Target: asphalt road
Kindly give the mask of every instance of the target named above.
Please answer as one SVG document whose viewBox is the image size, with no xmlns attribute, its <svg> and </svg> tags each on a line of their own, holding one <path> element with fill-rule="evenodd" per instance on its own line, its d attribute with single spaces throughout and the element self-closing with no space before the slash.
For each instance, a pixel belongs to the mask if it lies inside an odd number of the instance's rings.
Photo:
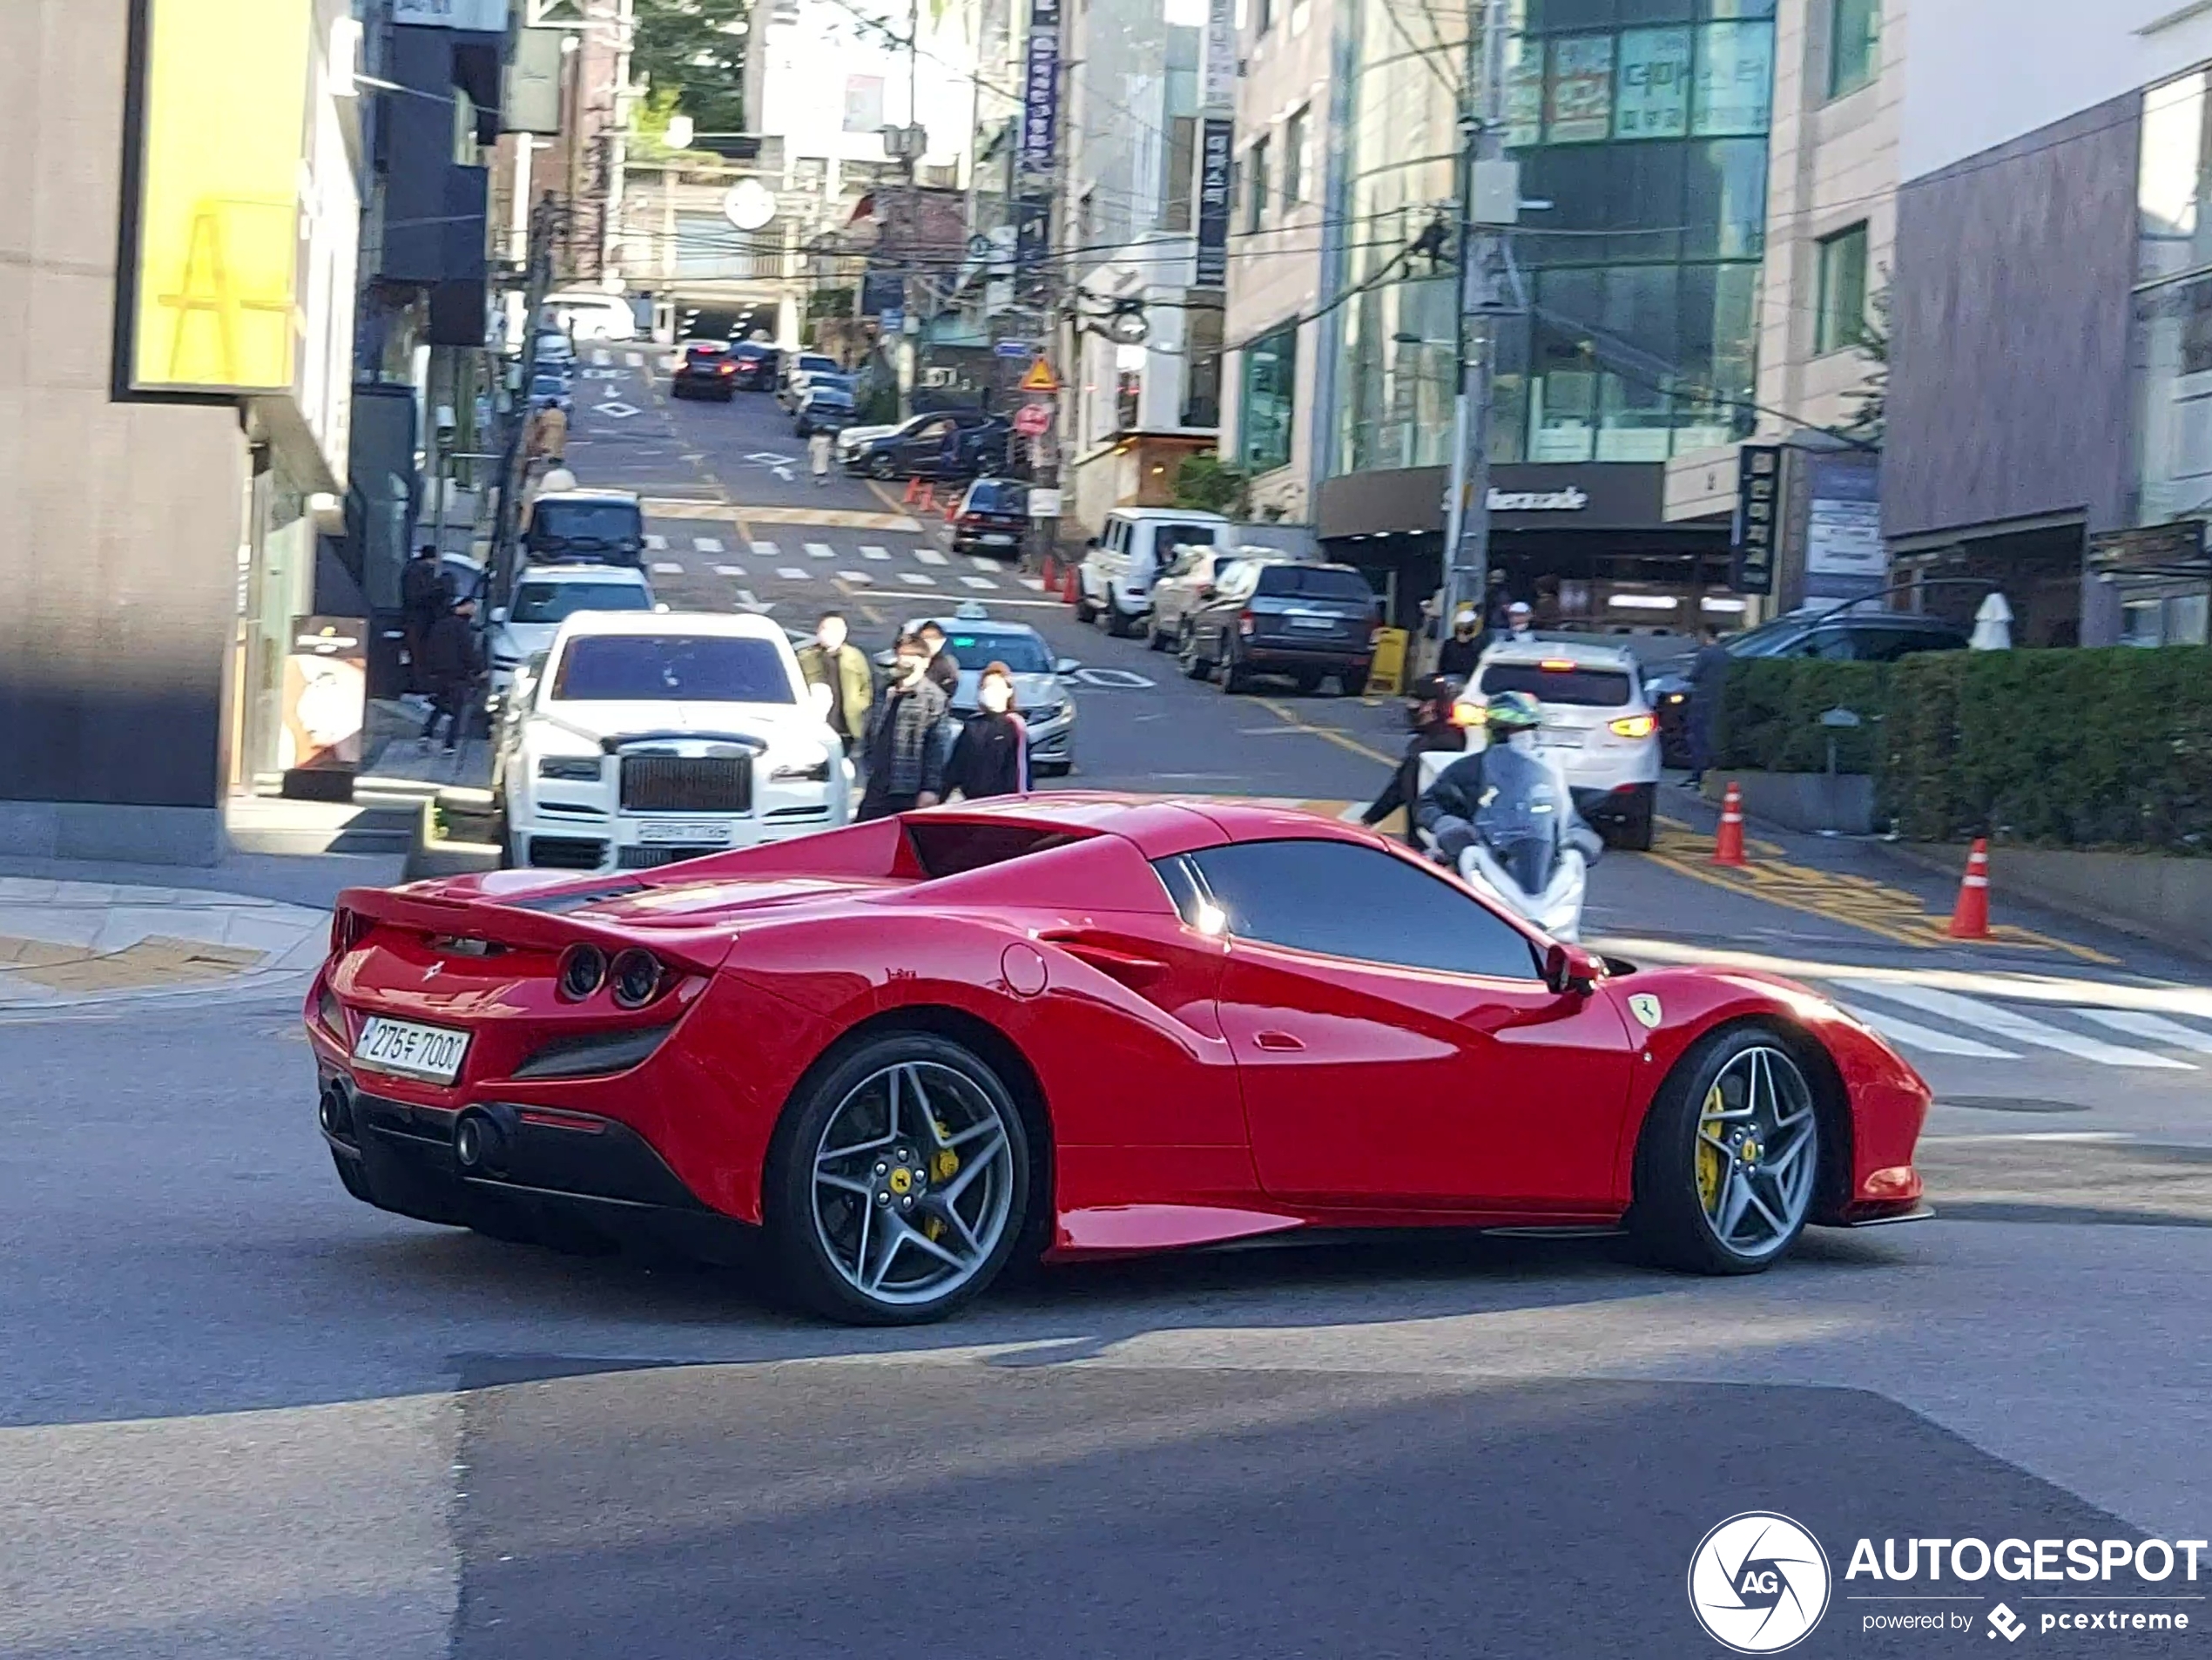
<svg viewBox="0 0 2212 1660">
<path fill-rule="evenodd" d="M 1923 1157 L 1941 1218 L 1913 1227 L 1810 1236 L 1793 1259 L 1757 1279 L 1713 1282 L 1652 1273 L 1610 1242 L 1376 1239 L 1066 1269 L 993 1294 L 956 1323 L 909 1333 L 833 1329 L 783 1313 L 738 1276 L 517 1248 L 374 1212 L 343 1194 L 313 1129 L 308 1050 L 283 1003 L 103 1012 L 1 1024 L 0 1656 L 144 1660 L 737 1656 L 1600 1657 L 1720 1654 L 1691 1620 L 1684 1576 L 1698 1540 L 1735 1512 L 1780 1510 L 1817 1535 L 1836 1575 L 1830 1612 L 1797 1653 L 1998 1653 L 1986 1616 L 2000 1595 L 2032 1625 L 2021 1650 L 2181 1654 L 2202 1636 L 2042 1632 L 2042 1614 L 2104 1607 L 2101 1586 L 1976 1583 L 1948 1604 L 1850 1600 L 1915 1589 L 1842 1577 L 1856 1538 L 2212 1535 L 2212 1373 L 2203 1339 L 2212 1252 L 2211 1057 L 2173 1035 L 2212 1034 L 2204 970 L 2057 918 L 2007 915 L 2034 939 L 1969 948 L 1874 931 L 1882 892 L 1932 902 L 1942 887 L 1866 849 L 1775 845 L 1765 867 L 1828 874 L 1759 893 L 1718 882 L 1696 860 L 1702 809 L 1672 792 L 1673 851 L 1601 864 L 1592 922 L 1632 954 L 1751 953 L 1952 1046 L 1912 1049 L 1943 1096 Z M 582 417 L 575 462 L 590 482 L 635 481 L 728 522 L 669 514 L 664 590 L 688 604 L 878 606 L 874 583 L 838 587 L 844 560 L 941 577 L 922 535 L 745 517 L 817 499 L 765 462 L 775 428 L 757 407 L 664 406 L 635 377 L 586 383 L 638 414 Z M 1041 607 L 1025 610 L 1066 652 L 1156 684 L 1084 689 L 1079 783 L 1356 801 L 1380 779 L 1392 712 L 1352 699 L 1229 698 Z M 1868 1631 L 1875 1614 L 1955 1609 L 1962 1630 Z M 888 510 L 843 482 L 821 493 L 840 514 Z M 751 541 L 797 549 L 803 577 L 785 580 Z M 2182 1580 L 2112 1590 L 2201 1596 Z M 676 536 L 725 538 L 720 560 Z"/>
</svg>

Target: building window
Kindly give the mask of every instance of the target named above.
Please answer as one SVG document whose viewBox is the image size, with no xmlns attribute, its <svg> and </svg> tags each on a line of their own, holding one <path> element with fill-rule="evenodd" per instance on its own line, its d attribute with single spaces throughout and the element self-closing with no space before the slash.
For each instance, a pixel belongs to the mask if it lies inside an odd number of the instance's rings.
<svg viewBox="0 0 2212 1660">
<path fill-rule="evenodd" d="M 1255 233 L 1262 227 L 1270 187 L 1268 141 L 1263 138 L 1251 145 L 1247 152 L 1247 200 L 1246 229 Z"/>
<path fill-rule="evenodd" d="M 1184 347 L 1184 383 L 1181 424 L 1185 428 L 1215 430 L 1219 428 L 1224 313 L 1219 307 L 1195 306 L 1187 312 Z"/>
<path fill-rule="evenodd" d="M 1282 200 L 1285 209 L 1304 201 L 1311 106 L 1302 106 L 1287 118 L 1284 138 Z"/>
<path fill-rule="evenodd" d="M 1853 348 L 1865 341 L 1867 303 L 1867 226 L 1864 222 L 1823 240 L 1818 243 L 1818 286 L 1815 354 L 1824 354 Z"/>
<path fill-rule="evenodd" d="M 1188 232 L 1191 227 L 1192 192 L 1195 180 L 1195 148 L 1197 124 L 1196 117 L 1174 115 L 1168 123 L 1168 142 L 1165 147 L 1165 170 L 1162 195 L 1163 208 L 1161 228 L 1172 232 Z"/>
<path fill-rule="evenodd" d="M 1253 341 L 1243 352 L 1238 424 L 1239 466 L 1256 475 L 1286 465 L 1290 460 L 1295 399 L 1297 328 L 1290 324 Z"/>
<path fill-rule="evenodd" d="M 1881 0 L 1833 0 L 1830 46 L 1828 93 L 1831 98 L 1841 97 L 1868 84 L 1878 76 Z"/>
</svg>

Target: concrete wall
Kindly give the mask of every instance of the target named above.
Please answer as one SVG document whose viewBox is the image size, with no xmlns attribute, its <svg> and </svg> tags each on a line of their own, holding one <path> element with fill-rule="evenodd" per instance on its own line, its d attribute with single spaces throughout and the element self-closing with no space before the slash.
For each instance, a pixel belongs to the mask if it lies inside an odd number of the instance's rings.
<svg viewBox="0 0 2212 1660">
<path fill-rule="evenodd" d="M 2129 293 L 2135 261 L 2136 95 L 2132 92 L 1952 167 L 1909 182 L 1899 193 L 1888 447 L 1885 460 L 1884 530 L 1892 539 L 1962 527 L 2085 511 L 2092 531 L 2121 523 L 2130 452 Z"/>
<path fill-rule="evenodd" d="M 0 8 L 0 500 L 10 503 L 9 532 L 0 543 L 0 854 L 212 859 L 218 851 L 225 756 L 224 685 L 236 627 L 240 526 L 249 457 L 235 408 L 114 403 L 110 381 L 125 73 L 126 0 L 10 0 Z"/>
</svg>

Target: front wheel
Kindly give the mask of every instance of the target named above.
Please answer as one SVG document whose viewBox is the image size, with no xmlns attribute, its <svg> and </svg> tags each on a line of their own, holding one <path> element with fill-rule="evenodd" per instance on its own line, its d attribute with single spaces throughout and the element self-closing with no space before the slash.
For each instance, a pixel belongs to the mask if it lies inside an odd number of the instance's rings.
<svg viewBox="0 0 2212 1660">
<path fill-rule="evenodd" d="M 868 475 L 880 481 L 887 481 L 894 476 L 895 468 L 894 459 L 887 455 L 878 455 L 871 458 L 867 465 Z"/>
<path fill-rule="evenodd" d="M 1178 660 L 1185 678 L 1202 682 L 1210 677 L 1211 665 L 1199 652 L 1195 628 L 1186 622 L 1181 630 L 1178 644 Z"/>
<path fill-rule="evenodd" d="M 1817 1186 L 1822 1151 L 1814 1088 L 1779 1033 L 1766 1026 L 1749 1025 L 1725 1029 L 1691 1048 L 1662 1085 L 1645 1121 L 1637 1151 L 1635 1195 L 1629 1230 L 1656 1261 L 1680 1271 L 1716 1275 L 1758 1272 L 1784 1254 L 1806 1225 Z"/>
<path fill-rule="evenodd" d="M 1158 652 L 1167 651 L 1169 641 L 1167 636 L 1161 631 L 1156 612 L 1152 618 L 1148 622 L 1145 631 L 1147 648 L 1152 651 Z"/>
<path fill-rule="evenodd" d="M 806 1083 L 789 1104 L 772 1149 L 765 1192 L 766 1235 L 785 1291 L 802 1306 L 833 1319 L 864 1325 L 914 1324 L 941 1318 L 980 1294 L 1003 1268 L 1024 1234 L 1030 1204 L 1031 1151 L 1022 1116 L 1005 1084 L 988 1065 L 966 1048 L 934 1035 L 901 1030 L 868 1041 Z"/>
<path fill-rule="evenodd" d="M 1224 692 L 1236 696 L 1250 692 L 1251 684 L 1251 671 L 1240 663 L 1233 646 L 1228 649 L 1220 665 L 1220 685 Z"/>
</svg>

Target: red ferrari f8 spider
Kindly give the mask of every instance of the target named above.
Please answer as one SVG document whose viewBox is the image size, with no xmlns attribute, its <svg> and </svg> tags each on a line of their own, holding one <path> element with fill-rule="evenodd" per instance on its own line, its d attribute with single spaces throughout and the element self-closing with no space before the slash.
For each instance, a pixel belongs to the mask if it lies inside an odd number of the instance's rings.
<svg viewBox="0 0 2212 1660">
<path fill-rule="evenodd" d="M 1539 935 L 1437 869 L 1359 828 L 1258 805 L 1065 793 L 941 809 L 615 878 L 504 873 L 343 894 L 305 1014 L 320 1075 L 319 1121 L 345 1186 L 360 1199 L 413 1218 L 579 1250 L 641 1238 L 718 1261 L 760 1262 L 786 1296 L 839 1319 L 898 1323 L 940 1317 L 976 1296 L 1016 1257 L 1054 1260 L 1192 1247 L 1300 1229 L 1440 1226 L 1534 1231 L 1625 1227 L 1659 1263 L 1709 1274 L 1756 1272 L 1778 1258 L 1808 1223 L 1849 1226 L 1925 1214 L 1912 1153 L 1931 1097 L 1914 1069 L 1848 1014 L 1792 983 L 1730 969 L 1629 968 Z"/>
</svg>

